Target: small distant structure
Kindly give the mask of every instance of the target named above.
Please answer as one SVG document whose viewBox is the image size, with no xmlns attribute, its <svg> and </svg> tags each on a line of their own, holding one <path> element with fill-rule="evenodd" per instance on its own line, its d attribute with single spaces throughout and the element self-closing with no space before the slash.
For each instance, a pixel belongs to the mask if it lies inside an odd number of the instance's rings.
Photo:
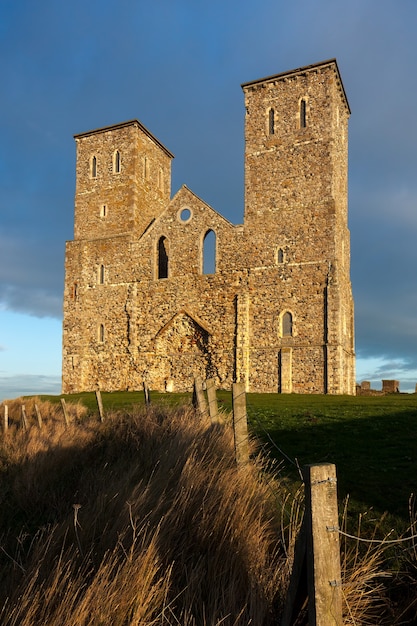
<svg viewBox="0 0 417 626">
<path fill-rule="evenodd" d="M 399 381 L 393 380 L 382 380 L 382 389 L 383 393 L 387 394 L 390 393 L 399 393 L 399 388 L 400 386 Z"/>
<path fill-rule="evenodd" d="M 382 389 L 378 390 L 372 389 L 370 381 L 364 381 L 356 384 L 356 395 L 368 395 L 373 396 L 382 395 L 386 395 L 400 392 L 400 385 L 399 381 L 395 380 L 390 380 L 386 379 L 382 381 Z M 417 384 L 416 386 L 416 394 L 417 392 Z"/>
</svg>

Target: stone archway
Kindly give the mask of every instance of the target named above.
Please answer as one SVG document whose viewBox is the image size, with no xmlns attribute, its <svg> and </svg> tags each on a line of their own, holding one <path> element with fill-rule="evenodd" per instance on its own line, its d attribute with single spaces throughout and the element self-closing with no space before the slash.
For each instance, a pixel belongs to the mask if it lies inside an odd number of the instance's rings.
<svg viewBox="0 0 417 626">
<path fill-rule="evenodd" d="M 155 365 L 152 377 L 159 388 L 171 391 L 187 391 L 192 389 L 194 377 L 198 375 L 204 378 L 210 376 L 211 364 L 211 354 L 210 347 L 211 333 L 201 322 L 184 310 L 175 315 L 156 335 L 154 342 Z"/>
</svg>

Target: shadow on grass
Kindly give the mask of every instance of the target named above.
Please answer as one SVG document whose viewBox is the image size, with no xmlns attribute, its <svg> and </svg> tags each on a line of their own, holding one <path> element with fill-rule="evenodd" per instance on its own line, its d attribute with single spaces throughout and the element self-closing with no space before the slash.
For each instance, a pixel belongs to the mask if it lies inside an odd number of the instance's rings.
<svg viewBox="0 0 417 626">
<path fill-rule="evenodd" d="M 407 407 L 395 412 L 393 408 L 388 412 L 376 410 L 372 415 L 372 407 L 367 407 L 371 414 L 356 416 L 335 416 L 318 405 L 281 417 L 275 410 L 250 406 L 248 410 L 250 422 L 255 432 L 267 446 L 271 455 L 281 461 L 283 457 L 271 441 L 301 466 L 313 463 L 335 463 L 337 470 L 339 499 L 343 499 L 348 495 L 358 509 L 364 511 L 372 507 L 379 514 L 386 512 L 401 519 L 406 525 L 409 520 L 409 497 L 417 491 L 417 412 L 414 407 Z M 286 470 L 292 478 L 297 478 L 299 474 L 296 467 L 284 460 Z"/>
</svg>

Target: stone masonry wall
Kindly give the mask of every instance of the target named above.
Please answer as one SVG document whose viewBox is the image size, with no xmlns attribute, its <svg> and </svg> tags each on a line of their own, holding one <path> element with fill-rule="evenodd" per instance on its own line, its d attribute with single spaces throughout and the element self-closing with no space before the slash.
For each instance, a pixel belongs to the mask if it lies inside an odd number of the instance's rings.
<svg viewBox="0 0 417 626">
<path fill-rule="evenodd" d="M 355 393 L 353 326 L 353 302 L 350 283 L 350 252 L 347 222 L 347 124 L 349 109 L 335 60 L 245 84 L 245 224 L 233 226 L 184 185 L 170 200 L 170 166 L 172 154 L 136 120 L 76 136 L 77 168 L 74 241 L 67 242 L 63 340 L 63 391 L 140 389 L 144 379 L 152 389 L 172 391 L 191 389 L 194 375 L 215 378 L 219 387 L 229 387 L 233 381 L 245 381 L 247 391 L 298 393 Z M 215 238 L 215 268 L 204 274 L 203 259 L 211 257 L 207 247 L 210 235 Z"/>
</svg>

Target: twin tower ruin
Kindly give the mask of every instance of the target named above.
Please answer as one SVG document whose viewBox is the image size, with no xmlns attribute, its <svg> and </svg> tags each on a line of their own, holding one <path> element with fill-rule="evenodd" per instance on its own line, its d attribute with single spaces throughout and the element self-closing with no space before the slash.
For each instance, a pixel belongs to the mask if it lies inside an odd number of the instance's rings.
<svg viewBox="0 0 417 626">
<path fill-rule="evenodd" d="M 348 102 L 335 59 L 242 84 L 245 100 L 245 199 L 244 224 L 234 226 L 184 185 L 171 199 L 171 152 L 136 119 L 74 136 L 77 148 L 74 240 L 67 242 L 63 340 L 63 393 L 99 390 L 140 390 L 144 380 L 153 390 L 190 391 L 195 376 L 215 379 L 219 388 L 229 388 L 234 381 L 245 382 L 246 390 L 262 392 L 355 394 L 355 368 L 353 302 L 350 279 L 350 238 L 347 221 Z"/>
</svg>

